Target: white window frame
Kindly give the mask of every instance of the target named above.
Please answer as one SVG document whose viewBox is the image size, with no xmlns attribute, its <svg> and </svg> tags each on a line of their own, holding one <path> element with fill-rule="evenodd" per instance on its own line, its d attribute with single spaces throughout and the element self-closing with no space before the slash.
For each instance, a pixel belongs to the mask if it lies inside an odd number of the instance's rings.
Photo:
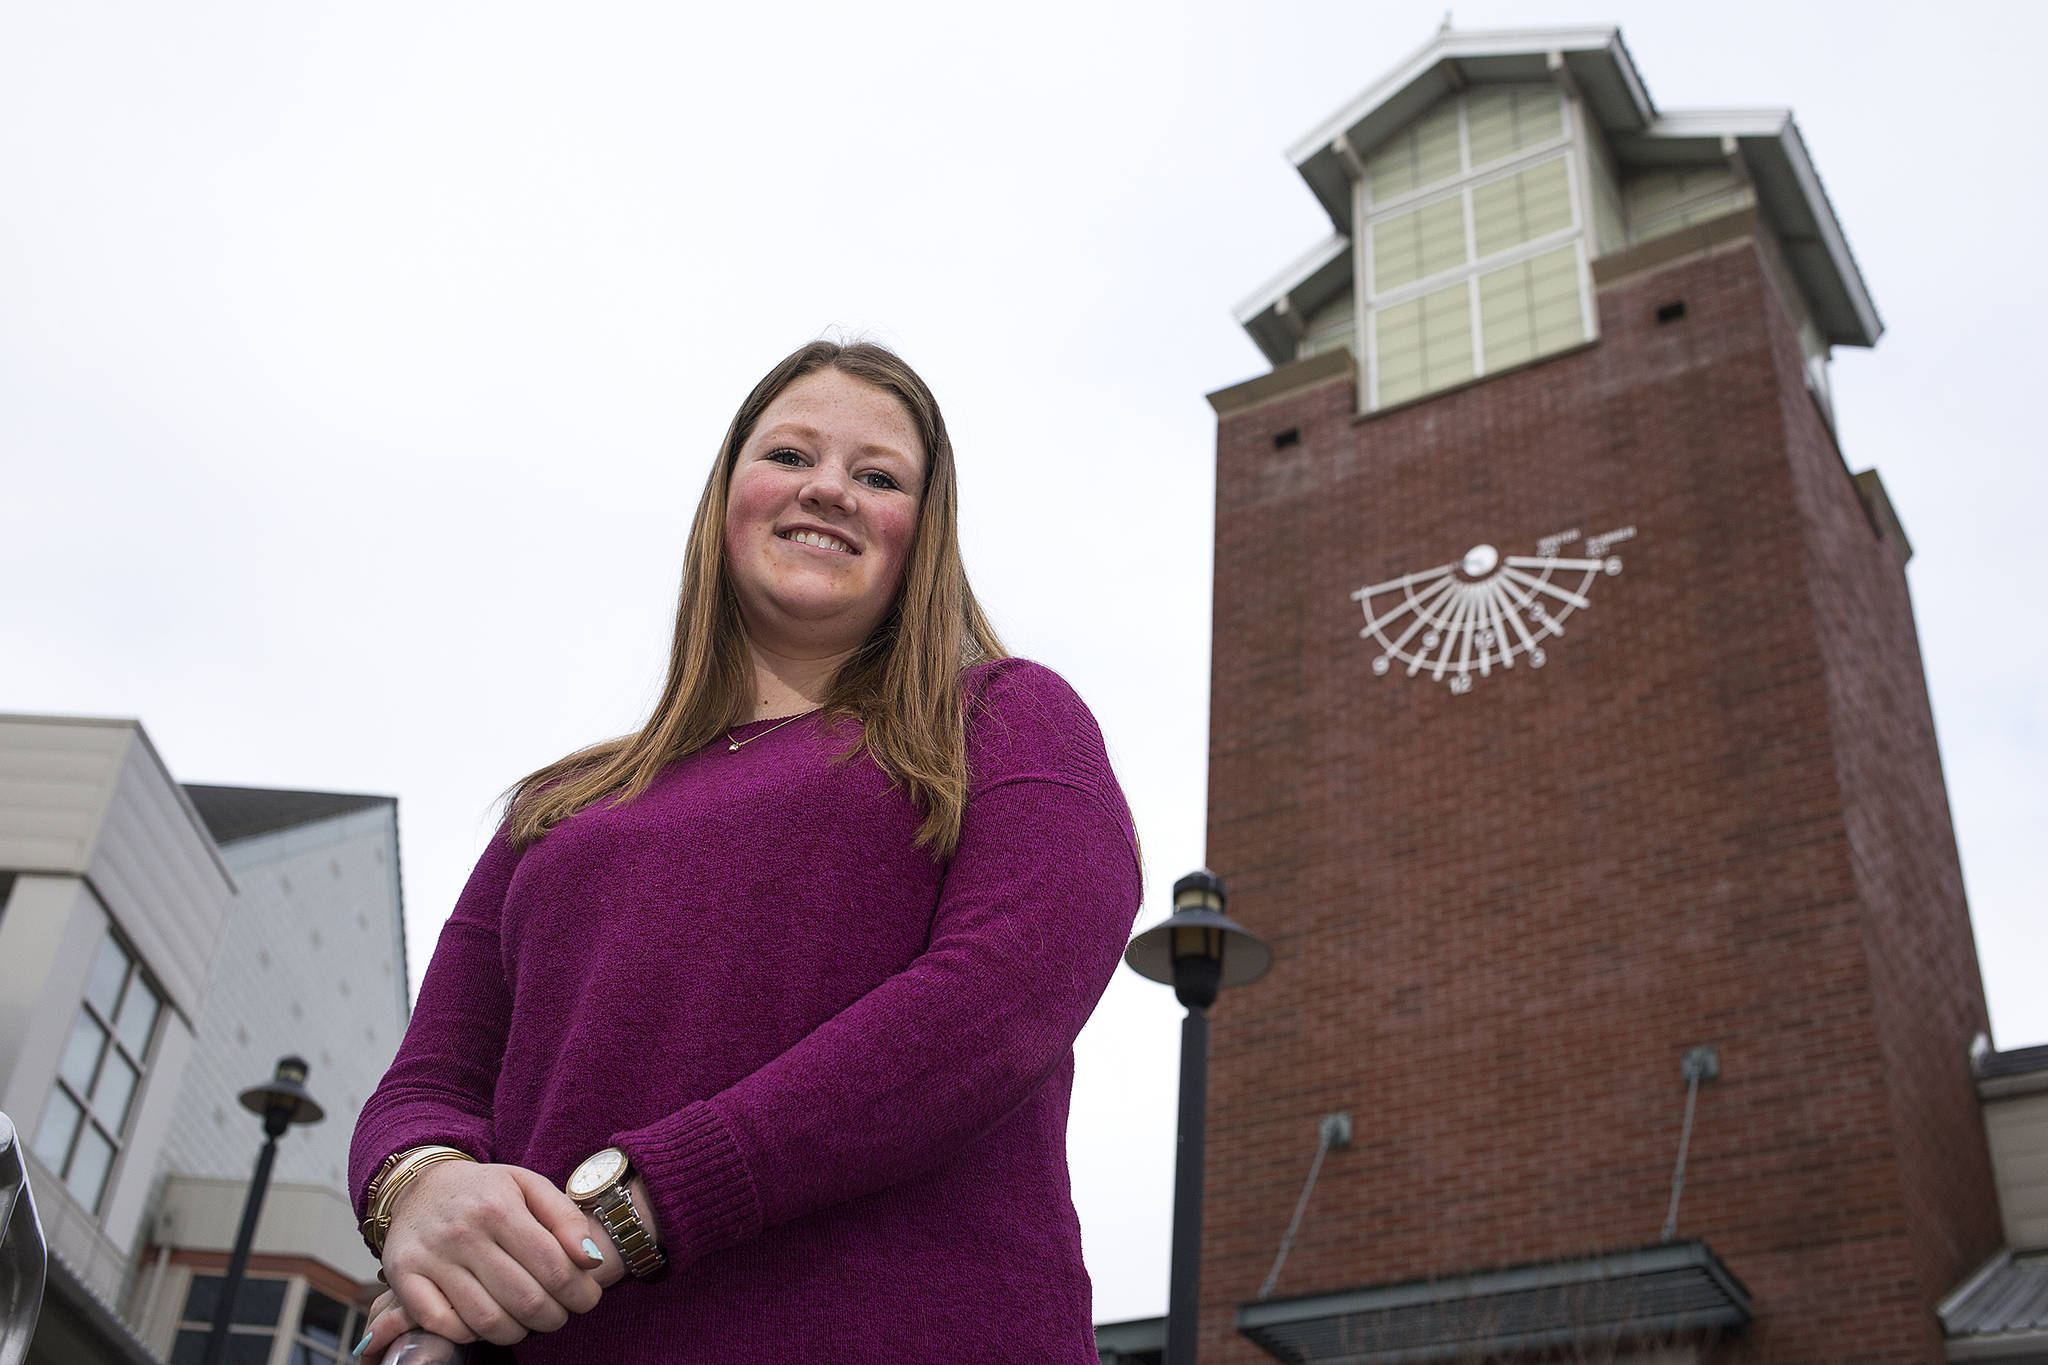
<svg viewBox="0 0 2048 1365">
<path fill-rule="evenodd" d="M 1354 262 L 1354 346 L 1365 372 L 1360 389 L 1368 412 L 1381 410 L 1380 370 L 1374 314 L 1443 288 L 1461 279 L 1466 282 L 1473 352 L 1473 381 L 1487 376 L 1477 277 L 1574 243 L 1583 333 L 1588 341 L 1597 338 L 1597 318 L 1586 238 L 1591 229 L 1587 206 L 1591 188 L 1583 158 L 1589 155 L 1576 100 L 1562 90 L 1552 89 L 1560 104 L 1560 134 L 1474 171 L 1471 156 L 1467 92 L 1450 96 L 1457 101 L 1460 171 L 1458 177 L 1372 201 L 1369 174 L 1362 174 L 1353 182 Z M 1472 192 L 1561 156 L 1565 164 L 1571 224 L 1483 259 L 1478 259 Z M 1374 229 L 1380 222 L 1453 197 L 1461 197 L 1467 257 L 1462 265 L 1413 280 L 1382 294 L 1376 292 L 1373 264 Z M 1428 393 L 1400 401 L 1417 401 Z"/>
<path fill-rule="evenodd" d="M 91 1096 L 79 1094 L 63 1073 L 62 1056 L 52 1081 L 32 1148 L 64 1188 L 65 1193 L 96 1219 L 106 1205 L 107 1197 L 120 1176 L 130 1136 L 147 1089 L 150 1067 L 170 1004 L 164 992 L 153 979 L 139 953 L 109 926 L 92 960 L 95 970 L 109 942 L 126 958 L 127 966 L 113 1007 L 117 1016 L 127 1000 L 127 993 L 140 985 L 154 996 L 157 1007 L 138 1056 L 121 1038 L 114 1018 L 106 1016 L 90 998 L 90 976 L 71 1017 L 72 1032 L 66 1032 L 66 1052 L 80 1012 L 87 1013 L 106 1035 L 90 1087 L 96 1091 L 109 1060 L 108 1049 L 116 1049 L 134 1067 L 136 1078 L 117 1132 L 103 1124 Z M 90 1204 L 71 1185 L 69 1176 L 87 1127 L 95 1128 L 107 1136 L 112 1149 L 104 1179 Z M 42 1125 L 60 1094 L 77 1106 L 81 1113 L 60 1160 L 52 1165 L 40 1151 Z"/>
</svg>

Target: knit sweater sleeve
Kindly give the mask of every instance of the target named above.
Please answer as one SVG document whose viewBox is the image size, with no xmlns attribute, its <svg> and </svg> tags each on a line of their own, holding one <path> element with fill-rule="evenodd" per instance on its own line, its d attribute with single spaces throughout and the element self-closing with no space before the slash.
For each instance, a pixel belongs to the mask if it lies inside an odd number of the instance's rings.
<svg viewBox="0 0 2048 1365">
<path fill-rule="evenodd" d="M 1133 825 L 1091 714 L 1059 676 L 1037 665 L 1007 659 L 980 672 L 970 709 L 970 799 L 923 954 L 768 1064 L 709 1099 L 691 1103 L 645 1127 L 613 1136 L 644 1175 L 666 1248 L 678 1265 L 744 1242 L 771 1226 L 932 1171 L 1005 1118 L 1060 1068 L 1120 960 L 1141 896 Z"/>
<path fill-rule="evenodd" d="M 428 1142 L 455 1146 L 482 1161 L 493 1160 L 491 1107 L 512 1007 L 500 949 L 501 911 L 520 853 L 502 827 L 477 863 L 442 932 L 425 974 L 408 1028 L 391 1066 L 360 1114 L 353 1136 L 349 1171 L 351 1196 L 360 1215 L 365 1185 L 386 1156 Z"/>
</svg>

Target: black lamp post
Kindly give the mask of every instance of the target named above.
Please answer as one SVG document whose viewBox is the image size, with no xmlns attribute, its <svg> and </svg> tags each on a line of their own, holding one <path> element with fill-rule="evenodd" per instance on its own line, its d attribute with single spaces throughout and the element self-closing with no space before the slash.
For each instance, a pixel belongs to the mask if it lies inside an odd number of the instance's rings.
<svg viewBox="0 0 2048 1365">
<path fill-rule="evenodd" d="M 279 1058 L 272 1081 L 243 1091 L 238 1098 L 243 1106 L 264 1119 L 265 1142 L 258 1157 L 237 1236 L 216 1307 L 201 1365 L 220 1365 L 227 1343 L 234 1302 L 243 1278 L 277 1150 L 277 1140 L 291 1124 L 312 1124 L 324 1118 L 324 1111 L 303 1086 L 309 1065 L 296 1055 Z"/>
<path fill-rule="evenodd" d="M 1174 886 L 1174 913 L 1169 919 L 1134 938 L 1124 954 L 1127 965 L 1146 978 L 1173 986 L 1187 1013 L 1182 1026 L 1179 1109 L 1170 1281 L 1164 1365 L 1195 1365 L 1198 1316 L 1200 1235 L 1202 1207 L 1208 1040 L 1207 1010 L 1223 987 L 1247 984 L 1266 973 L 1272 954 L 1263 941 L 1224 915 L 1225 893 L 1221 879 L 1205 868 L 1181 878 Z"/>
</svg>

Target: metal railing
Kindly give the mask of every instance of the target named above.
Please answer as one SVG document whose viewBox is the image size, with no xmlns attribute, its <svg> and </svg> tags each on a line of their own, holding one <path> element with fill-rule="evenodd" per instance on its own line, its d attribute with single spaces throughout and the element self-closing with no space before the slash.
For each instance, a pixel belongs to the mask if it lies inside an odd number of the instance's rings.
<svg viewBox="0 0 2048 1365">
<path fill-rule="evenodd" d="M 25 1360 L 38 1319 L 45 1284 L 47 1260 L 43 1232 L 37 1216 L 17 1131 L 5 1112 L 0 1112 L 0 1365 L 20 1365 Z"/>
</svg>

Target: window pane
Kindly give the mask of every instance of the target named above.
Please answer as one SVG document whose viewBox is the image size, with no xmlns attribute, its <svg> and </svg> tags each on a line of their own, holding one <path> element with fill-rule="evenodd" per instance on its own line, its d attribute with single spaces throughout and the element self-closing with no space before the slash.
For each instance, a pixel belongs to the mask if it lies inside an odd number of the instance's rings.
<svg viewBox="0 0 2048 1365">
<path fill-rule="evenodd" d="M 1474 168 L 1503 158 L 1563 135 L 1562 108 L 1559 92 L 1548 86 L 1491 86 L 1474 88 L 1468 95 L 1468 134 L 1472 163 Z"/>
<path fill-rule="evenodd" d="M 212 1275 L 195 1275 L 192 1279 L 182 1317 L 182 1321 L 210 1323 L 217 1308 L 219 1292 L 223 1283 L 223 1277 Z"/>
<path fill-rule="evenodd" d="M 1456 195 L 1372 225 L 1374 293 L 1383 293 L 1464 263 L 1466 259 L 1462 195 Z"/>
<path fill-rule="evenodd" d="M 331 1347 L 338 1346 L 344 1333 L 349 1310 L 347 1305 L 309 1287 L 306 1296 L 300 1324 L 301 1332 L 318 1343 Z"/>
<path fill-rule="evenodd" d="M 273 1326 L 278 1322 L 287 1284 L 286 1280 L 245 1278 L 238 1291 L 231 1320 L 238 1324 Z"/>
<path fill-rule="evenodd" d="M 1481 321 L 1485 362 L 1489 372 L 1577 343 L 1585 338 L 1576 250 L 1569 246 L 1525 262 L 1485 274 L 1479 278 Z"/>
<path fill-rule="evenodd" d="M 1568 174 L 1562 156 L 1519 173 L 1475 188 L 1472 193 L 1476 249 L 1482 258 L 1571 225 L 1573 217 Z"/>
<path fill-rule="evenodd" d="M 60 1086 L 54 1087 L 38 1129 L 33 1148 L 36 1154 L 51 1170 L 62 1173 L 75 1135 L 82 1117 L 82 1107 Z"/>
<path fill-rule="evenodd" d="M 115 1149 L 113 1143 L 96 1124 L 86 1122 L 80 1135 L 66 1181 L 86 1209 L 96 1212 L 110 1169 Z"/>
<path fill-rule="evenodd" d="M 1366 162 L 1372 200 L 1376 202 L 1454 177 L 1460 170 L 1457 100 L 1448 98 L 1385 142 Z"/>
<path fill-rule="evenodd" d="M 90 1096 L 97 1065 L 107 1036 L 104 1029 L 87 1010 L 80 1009 L 77 1015 L 60 1064 L 60 1074 L 79 1096 Z"/>
<path fill-rule="evenodd" d="M 207 1334 L 202 1330 L 181 1330 L 177 1336 L 169 1360 L 169 1365 L 201 1365 Z"/>
<path fill-rule="evenodd" d="M 339 1358 L 338 1351 L 334 1352 L 316 1348 L 302 1341 L 294 1341 L 288 1359 L 288 1365 L 333 1365 Z"/>
<path fill-rule="evenodd" d="M 138 1061 L 145 1060 L 148 1045 L 160 1008 L 159 998 L 138 970 L 132 977 L 121 1005 L 115 1031 L 121 1042 Z"/>
<path fill-rule="evenodd" d="M 237 1333 L 230 1335 L 224 1357 L 224 1365 L 268 1365 L 272 1348 L 273 1334 L 265 1332 L 251 1334 Z"/>
<path fill-rule="evenodd" d="M 111 1051 L 103 1067 L 98 1088 L 91 1100 L 94 1113 L 117 1135 L 124 1130 L 129 1106 L 137 1084 L 138 1073 L 132 1064 L 118 1051 Z"/>
<path fill-rule="evenodd" d="M 111 934 L 103 943 L 88 983 L 86 998 L 107 1018 L 112 1018 L 128 966 L 128 956 Z"/>
<path fill-rule="evenodd" d="M 1380 310 L 1375 314 L 1378 400 L 1382 407 L 1470 379 L 1474 371 L 1468 285 L 1461 282 L 1404 304 Z"/>
</svg>

